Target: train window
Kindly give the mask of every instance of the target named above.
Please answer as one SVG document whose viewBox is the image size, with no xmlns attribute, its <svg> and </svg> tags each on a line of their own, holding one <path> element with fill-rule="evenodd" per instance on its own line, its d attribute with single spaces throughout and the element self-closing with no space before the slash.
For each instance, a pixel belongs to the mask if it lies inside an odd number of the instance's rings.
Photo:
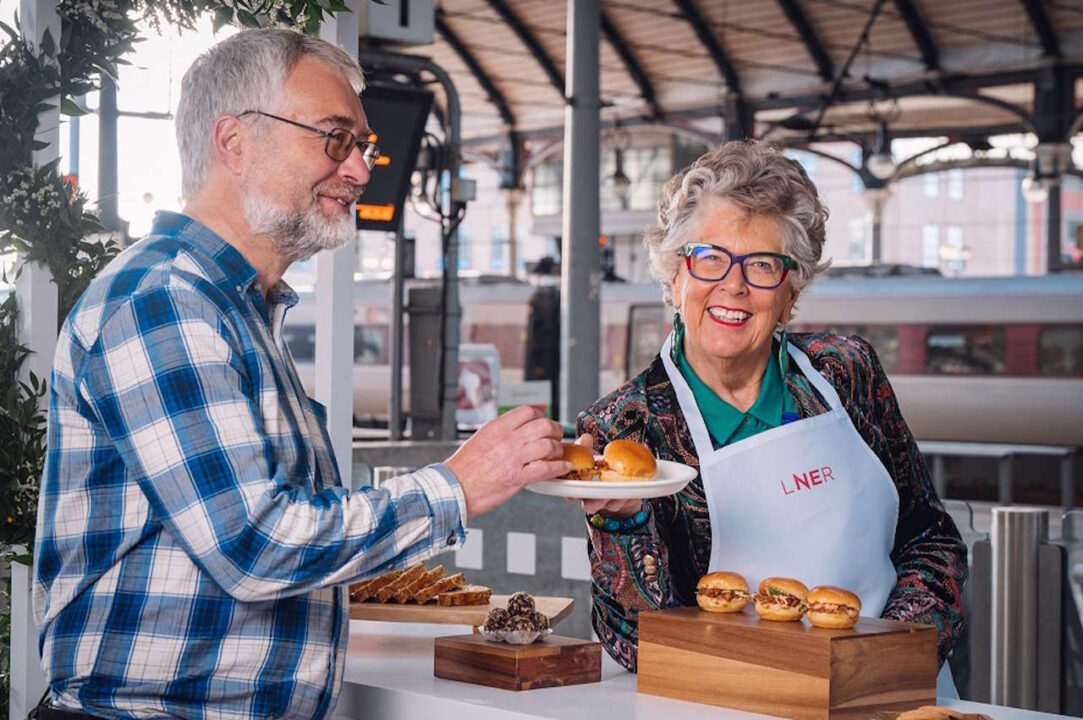
<svg viewBox="0 0 1083 720">
<path fill-rule="evenodd" d="M 310 362 L 314 360 L 315 338 L 315 328 L 311 325 L 285 325 L 282 331 L 284 340 L 296 362 Z"/>
<path fill-rule="evenodd" d="M 1004 328 L 976 327 L 941 327 L 930 330 L 926 338 L 926 369 L 933 374 L 1002 374 L 1005 369 L 1006 349 L 1005 332 Z"/>
<path fill-rule="evenodd" d="M 632 305 L 629 309 L 629 318 L 630 332 L 628 336 L 628 348 L 626 366 L 627 377 L 631 378 L 647 368 L 659 352 L 671 328 L 671 319 L 665 305 L 658 304 Z"/>
<path fill-rule="evenodd" d="M 361 325 L 354 325 L 354 363 L 360 365 L 379 365 L 388 363 L 383 336 L 376 327 Z"/>
<path fill-rule="evenodd" d="M 1061 376 L 1083 376 L 1083 325 L 1075 327 L 1057 327 L 1043 328 L 1039 334 L 1038 349 L 1039 370 L 1042 375 Z"/>
<path fill-rule="evenodd" d="M 895 327 L 870 325 L 836 325 L 831 327 L 827 331 L 838 335 L 849 336 L 858 336 L 869 342 L 875 351 L 885 372 L 894 372 L 897 368 L 899 340 Z"/>
</svg>

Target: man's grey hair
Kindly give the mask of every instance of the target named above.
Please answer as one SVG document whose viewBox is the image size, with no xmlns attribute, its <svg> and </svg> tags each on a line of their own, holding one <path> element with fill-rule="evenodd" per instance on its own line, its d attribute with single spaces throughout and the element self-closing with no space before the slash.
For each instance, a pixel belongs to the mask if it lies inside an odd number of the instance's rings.
<svg viewBox="0 0 1083 720">
<path fill-rule="evenodd" d="M 828 211 L 801 165 L 771 146 L 753 141 L 731 141 L 723 144 L 703 154 L 690 166 L 669 180 L 664 189 L 658 212 L 658 227 L 647 230 L 643 241 L 649 255 L 652 275 L 661 283 L 665 302 L 672 304 L 672 283 L 684 259 L 677 252 L 685 244 L 696 242 L 697 216 L 701 209 L 713 202 L 725 201 L 754 216 L 763 216 L 777 221 L 782 235 L 784 252 L 795 259 L 797 266 L 791 277 L 794 290 L 799 293 L 818 275 L 828 268 L 829 261 L 821 262 Z"/>
<path fill-rule="evenodd" d="M 284 101 L 284 86 L 289 73 L 301 58 L 311 56 L 342 72 L 357 94 L 364 88 L 363 73 L 357 61 L 341 49 L 325 41 L 289 29 L 269 28 L 244 30 L 217 44 L 197 58 L 184 76 L 175 124 L 182 171 L 182 193 L 185 198 L 192 198 L 205 184 L 209 168 L 213 128 L 218 119 L 225 115 L 238 115 L 248 110 L 259 110 L 274 113 Z"/>
</svg>

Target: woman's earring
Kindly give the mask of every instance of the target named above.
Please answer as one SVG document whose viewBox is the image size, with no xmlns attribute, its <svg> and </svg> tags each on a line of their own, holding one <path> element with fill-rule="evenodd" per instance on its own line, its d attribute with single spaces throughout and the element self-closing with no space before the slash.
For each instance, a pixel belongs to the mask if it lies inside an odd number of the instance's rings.
<svg viewBox="0 0 1083 720">
<path fill-rule="evenodd" d="M 674 338 L 673 347 L 675 352 L 679 352 L 683 353 L 683 345 L 684 327 L 683 320 L 679 311 L 675 311 L 672 320 Z"/>
<path fill-rule="evenodd" d="M 779 335 L 779 347 L 778 362 L 782 376 L 785 377 L 788 372 L 789 366 L 788 341 L 786 326 L 780 322 L 776 326 L 776 330 Z"/>
</svg>

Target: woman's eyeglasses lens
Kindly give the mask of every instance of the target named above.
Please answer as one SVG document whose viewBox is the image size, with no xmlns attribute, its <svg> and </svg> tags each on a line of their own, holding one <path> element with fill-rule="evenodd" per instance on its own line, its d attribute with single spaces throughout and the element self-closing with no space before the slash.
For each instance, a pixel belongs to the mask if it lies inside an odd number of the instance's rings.
<svg viewBox="0 0 1083 720">
<path fill-rule="evenodd" d="M 780 257 L 765 253 L 755 253 L 745 257 L 743 261 L 744 276 L 747 283 L 753 286 L 766 289 L 774 288 L 781 284 L 786 272 L 785 261 Z M 691 274 L 698 279 L 706 281 L 719 281 L 727 275 L 733 263 L 732 258 L 726 253 L 714 247 L 697 246 L 688 248 L 686 252 L 690 265 Z"/>
</svg>

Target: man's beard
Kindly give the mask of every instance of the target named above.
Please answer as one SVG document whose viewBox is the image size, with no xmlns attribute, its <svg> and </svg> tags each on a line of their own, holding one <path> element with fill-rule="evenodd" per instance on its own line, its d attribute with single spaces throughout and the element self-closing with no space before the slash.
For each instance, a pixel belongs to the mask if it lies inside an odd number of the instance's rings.
<svg viewBox="0 0 1083 720">
<path fill-rule="evenodd" d="M 329 182 L 316 187 L 313 192 L 313 203 L 303 212 L 292 211 L 277 205 L 259 192 L 247 191 L 244 198 L 244 215 L 252 233 L 268 237 L 277 251 L 291 263 L 306 260 L 319 251 L 337 249 L 356 237 L 355 217 L 353 212 L 343 212 L 332 218 L 327 218 L 321 210 L 318 195 L 325 192 L 331 196 L 348 195 L 355 199 L 361 195 L 361 188 L 353 186 L 333 187 Z"/>
</svg>

